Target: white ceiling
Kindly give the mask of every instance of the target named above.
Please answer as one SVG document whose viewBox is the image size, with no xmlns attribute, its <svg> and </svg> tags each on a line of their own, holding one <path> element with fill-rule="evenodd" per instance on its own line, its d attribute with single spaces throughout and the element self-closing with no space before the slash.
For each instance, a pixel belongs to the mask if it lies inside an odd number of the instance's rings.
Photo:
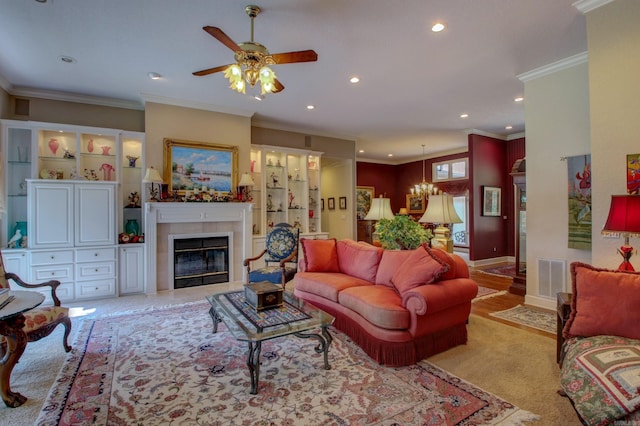
<svg viewBox="0 0 640 426">
<path fill-rule="evenodd" d="M 274 53 L 311 49 L 318 53 L 318 62 L 276 65 L 272 68 L 287 89 L 260 102 L 230 90 L 222 73 L 195 78 L 191 72 L 233 62 L 233 52 L 202 30 L 205 25 L 220 27 L 235 43 L 250 40 L 250 21 L 243 8 L 251 2 L 220 0 L 49 0 L 43 3 L 32 0 L 0 0 L 0 85 L 13 94 L 56 97 L 60 92 L 121 100 L 142 109 L 145 100 L 168 103 L 252 116 L 255 125 L 356 140 L 360 159 L 399 163 L 421 157 L 424 143 L 426 154 L 465 149 L 470 128 L 503 137 L 524 132 L 524 104 L 513 102 L 525 90 L 517 75 L 587 51 L 585 16 L 566 0 L 256 0 L 263 11 L 255 20 L 255 39 Z M 438 34 L 429 31 L 433 21 L 444 20 L 448 29 Z M 164 78 L 152 82 L 147 73 L 159 72 Z M 60 56 L 70 56 L 77 61 L 71 65 L 61 61 Z M 362 80 L 356 86 L 348 81 L 353 74 Z M 470 118 L 460 119 L 461 113 L 468 113 Z M 314 110 L 305 109 L 308 104 L 316 105 Z"/>
</svg>

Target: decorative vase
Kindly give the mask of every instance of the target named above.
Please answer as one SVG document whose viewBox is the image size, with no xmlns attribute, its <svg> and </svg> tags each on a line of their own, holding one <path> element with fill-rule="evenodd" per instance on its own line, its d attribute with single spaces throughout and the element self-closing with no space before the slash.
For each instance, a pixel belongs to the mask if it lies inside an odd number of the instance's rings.
<svg viewBox="0 0 640 426">
<path fill-rule="evenodd" d="M 102 148 L 102 154 L 105 155 L 109 155 L 109 152 L 111 148 L 111 146 L 105 145 L 100 147 Z"/>
<path fill-rule="evenodd" d="M 135 235 L 139 235 L 140 228 L 139 227 L 137 220 L 133 219 L 129 219 L 125 225 L 125 233 Z"/>
<path fill-rule="evenodd" d="M 136 162 L 139 157 L 135 157 L 133 156 L 127 155 L 127 158 L 129 163 L 129 167 L 131 168 L 135 168 L 136 164 Z"/>
<path fill-rule="evenodd" d="M 49 140 L 48 145 L 52 153 L 55 155 L 59 146 L 59 142 L 54 138 L 53 138 Z"/>
<path fill-rule="evenodd" d="M 94 144 L 93 139 L 89 139 L 87 149 L 89 153 L 92 153 L 94 149 Z"/>
</svg>

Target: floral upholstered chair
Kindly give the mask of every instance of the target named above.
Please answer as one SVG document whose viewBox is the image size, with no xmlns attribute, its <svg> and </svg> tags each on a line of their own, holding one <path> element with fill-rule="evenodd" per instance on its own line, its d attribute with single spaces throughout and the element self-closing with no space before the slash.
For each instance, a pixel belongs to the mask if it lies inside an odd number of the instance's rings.
<svg viewBox="0 0 640 426">
<path fill-rule="evenodd" d="M 68 314 L 70 309 L 61 306 L 60 301 L 56 294 L 56 289 L 61 283 L 56 280 L 52 280 L 38 284 L 30 284 L 26 283 L 14 273 L 6 272 L 4 266 L 1 254 L 0 255 L 0 288 L 10 288 L 9 279 L 19 286 L 28 289 L 47 287 L 51 287 L 51 294 L 54 304 L 53 306 L 40 306 L 23 313 L 25 320 L 25 325 L 23 329 L 27 337 L 27 342 L 33 342 L 49 335 L 59 324 L 63 324 L 65 331 L 62 343 L 66 352 L 72 350 L 67 341 L 71 330 L 71 322 Z M 0 357 L 3 357 L 7 350 L 7 342 L 5 337 L 0 336 Z"/>
<path fill-rule="evenodd" d="M 299 228 L 293 227 L 286 223 L 280 223 L 275 225 L 267 234 L 266 239 L 266 247 L 264 251 L 257 256 L 245 259 L 243 264 L 247 269 L 248 283 L 268 281 L 272 283 L 284 285 L 294 277 L 297 271 L 298 250 L 299 236 Z M 251 270 L 251 262 L 260 259 L 264 257 L 265 267 L 257 269 Z"/>
</svg>

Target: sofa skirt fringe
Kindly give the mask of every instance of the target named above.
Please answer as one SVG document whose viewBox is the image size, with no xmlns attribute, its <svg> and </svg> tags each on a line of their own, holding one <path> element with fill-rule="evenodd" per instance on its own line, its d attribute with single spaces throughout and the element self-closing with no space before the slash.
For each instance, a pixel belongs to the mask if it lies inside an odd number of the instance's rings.
<svg viewBox="0 0 640 426">
<path fill-rule="evenodd" d="M 432 355 L 439 353 L 459 345 L 466 344 L 467 340 L 467 332 L 466 323 L 454 325 L 446 329 L 427 335 L 416 338 L 414 341 L 416 349 L 417 360 L 421 360 Z"/>
</svg>

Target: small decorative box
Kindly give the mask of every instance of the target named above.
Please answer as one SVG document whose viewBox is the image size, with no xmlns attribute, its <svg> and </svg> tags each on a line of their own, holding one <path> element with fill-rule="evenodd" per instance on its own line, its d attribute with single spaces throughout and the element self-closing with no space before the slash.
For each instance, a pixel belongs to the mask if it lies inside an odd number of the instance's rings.
<svg viewBox="0 0 640 426">
<path fill-rule="evenodd" d="M 258 311 L 271 308 L 282 306 L 283 302 L 283 288 L 277 285 L 267 282 L 260 282 L 256 283 L 244 284 L 244 292 L 246 301 Z"/>
</svg>

